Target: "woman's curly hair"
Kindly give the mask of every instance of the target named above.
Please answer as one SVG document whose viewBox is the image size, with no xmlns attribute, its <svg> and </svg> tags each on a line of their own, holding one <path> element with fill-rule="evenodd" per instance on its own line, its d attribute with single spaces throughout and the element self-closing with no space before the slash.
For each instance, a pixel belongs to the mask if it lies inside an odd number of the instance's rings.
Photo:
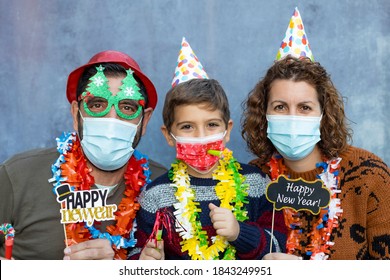
<svg viewBox="0 0 390 280">
<path fill-rule="evenodd" d="M 275 80 L 290 80 L 296 82 L 304 81 L 313 86 L 316 90 L 320 104 L 323 113 L 322 117 L 320 130 L 321 134 L 321 140 L 318 145 L 323 155 L 328 158 L 332 158 L 337 156 L 344 150 L 352 140 L 352 131 L 347 123 L 344 110 L 344 105 L 342 97 L 335 87 L 325 69 L 317 62 L 313 62 L 307 58 L 296 58 L 288 56 L 283 59 L 275 62 L 268 70 L 265 77 L 257 83 L 253 90 L 249 92 L 247 100 L 242 103 L 243 113 L 241 121 L 242 129 L 241 133 L 250 151 L 258 157 L 258 163 L 263 164 L 269 161 L 272 155 L 276 150 L 272 143 L 267 137 L 267 125 L 266 114 L 269 94 L 272 84 Z"/>
</svg>

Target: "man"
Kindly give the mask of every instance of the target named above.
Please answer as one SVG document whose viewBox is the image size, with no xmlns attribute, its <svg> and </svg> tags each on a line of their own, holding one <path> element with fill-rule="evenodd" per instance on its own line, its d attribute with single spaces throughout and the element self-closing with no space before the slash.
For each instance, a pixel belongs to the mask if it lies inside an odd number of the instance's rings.
<svg viewBox="0 0 390 280">
<path fill-rule="evenodd" d="M 15 228 L 15 239 L 12 256 L 16 259 L 116 259 L 126 258 L 127 249 L 134 245 L 133 237 L 135 229 L 134 218 L 139 206 L 137 199 L 140 190 L 147 182 L 167 171 L 164 167 L 152 161 L 134 149 L 144 134 L 147 126 L 157 102 L 157 93 L 152 83 L 130 56 L 116 51 L 103 51 L 92 57 L 89 62 L 70 73 L 67 85 L 67 97 L 70 103 L 74 129 L 77 133 L 64 134 L 57 139 L 57 149 L 40 149 L 17 155 L 0 165 L 0 223 L 9 223 Z M 98 206 L 91 204 L 91 198 L 102 196 Z M 4 256 L 4 237 L 0 241 L 1 247 L 0 256 Z M 82 215 L 85 219 L 78 220 Z M 111 209 L 112 215 L 108 217 Z"/>
</svg>

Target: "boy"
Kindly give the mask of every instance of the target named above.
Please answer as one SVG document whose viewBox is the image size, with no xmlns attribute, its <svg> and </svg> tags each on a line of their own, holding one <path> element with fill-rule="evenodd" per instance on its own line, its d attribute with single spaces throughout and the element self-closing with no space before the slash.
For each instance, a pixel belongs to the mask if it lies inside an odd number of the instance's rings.
<svg viewBox="0 0 390 280">
<path fill-rule="evenodd" d="M 229 141 L 233 123 L 230 117 L 229 104 L 224 90 L 216 80 L 204 78 L 208 75 L 204 73 L 203 77 L 189 80 L 184 82 L 174 83 L 174 87 L 167 93 L 163 110 L 163 122 L 162 131 L 169 145 L 176 148 L 177 160 L 172 166 L 171 170 L 158 178 L 146 187 L 139 200 L 141 208 L 137 216 L 138 230 L 136 234 L 138 241 L 138 252 L 133 249 L 133 258 L 145 259 L 192 259 L 196 260 L 219 259 L 259 259 L 270 250 L 272 215 L 272 204 L 268 202 L 265 196 L 265 189 L 269 179 L 257 169 L 245 164 L 238 164 L 224 145 Z M 282 216 L 276 214 L 272 242 L 273 246 L 272 251 L 280 251 L 279 248 L 284 248 L 284 225 Z M 193 68 L 204 69 L 200 66 Z M 193 56 L 198 61 L 192 51 Z"/>
</svg>

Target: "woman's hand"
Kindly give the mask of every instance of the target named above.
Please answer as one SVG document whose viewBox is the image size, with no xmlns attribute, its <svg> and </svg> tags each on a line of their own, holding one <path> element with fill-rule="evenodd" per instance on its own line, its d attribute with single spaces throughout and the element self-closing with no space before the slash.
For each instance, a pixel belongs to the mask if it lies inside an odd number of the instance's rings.
<svg viewBox="0 0 390 280">
<path fill-rule="evenodd" d="M 283 253 L 268 253 L 261 259 L 266 260 L 302 260 L 302 257 L 299 257 L 294 255 Z"/>
</svg>

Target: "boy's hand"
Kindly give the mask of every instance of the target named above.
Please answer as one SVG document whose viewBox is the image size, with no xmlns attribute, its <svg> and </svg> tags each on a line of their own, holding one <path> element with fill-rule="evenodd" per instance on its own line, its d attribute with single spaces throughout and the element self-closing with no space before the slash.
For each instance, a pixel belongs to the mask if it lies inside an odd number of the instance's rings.
<svg viewBox="0 0 390 280">
<path fill-rule="evenodd" d="M 210 217 L 217 234 L 225 237 L 229 241 L 235 241 L 238 237 L 240 229 L 238 222 L 233 213 L 229 209 L 218 207 L 210 202 L 209 206 L 210 212 Z"/>
<path fill-rule="evenodd" d="M 154 240 L 150 240 L 145 246 L 141 253 L 139 260 L 164 260 L 165 258 L 164 249 L 164 245 L 163 240 L 159 241 L 157 241 L 157 248 L 156 245 L 156 241 Z"/>
<path fill-rule="evenodd" d="M 105 259 L 108 260 L 112 260 L 114 256 L 114 252 L 112 248 L 109 240 L 105 239 L 93 239 L 76 244 L 68 247 L 64 249 L 64 260 L 101 260 Z"/>
</svg>

